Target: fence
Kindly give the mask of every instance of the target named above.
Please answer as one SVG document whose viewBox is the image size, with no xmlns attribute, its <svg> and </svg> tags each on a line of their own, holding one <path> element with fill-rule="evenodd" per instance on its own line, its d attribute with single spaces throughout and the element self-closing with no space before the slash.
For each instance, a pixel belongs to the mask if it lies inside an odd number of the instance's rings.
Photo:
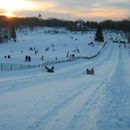
<svg viewBox="0 0 130 130">
<path fill-rule="evenodd" d="M 30 65 L 16 64 L 2 63 L 0 65 L 0 71 L 16 71 L 28 69 L 36 68 L 45 66 L 57 64 L 69 62 L 74 61 L 81 59 L 92 59 L 98 56 L 102 51 L 106 44 L 105 42 L 103 46 L 95 55 L 89 57 L 87 56 L 79 56 L 74 58 L 68 59 L 59 60 L 53 61 L 48 61 L 41 64 L 35 65 Z"/>
<path fill-rule="evenodd" d="M 28 69 L 38 67 L 35 65 L 30 65 L 16 64 L 2 63 L 0 65 L 0 71 L 15 71 Z"/>
</svg>

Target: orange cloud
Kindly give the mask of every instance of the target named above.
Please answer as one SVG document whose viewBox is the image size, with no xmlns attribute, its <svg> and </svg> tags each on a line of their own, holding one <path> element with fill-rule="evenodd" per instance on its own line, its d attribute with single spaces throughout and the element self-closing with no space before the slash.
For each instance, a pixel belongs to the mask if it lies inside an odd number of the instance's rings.
<svg viewBox="0 0 130 130">
<path fill-rule="evenodd" d="M 63 9 L 57 9 L 53 10 L 50 10 L 46 12 L 52 13 L 56 13 L 59 14 L 57 13 L 62 14 L 68 14 L 69 12 Z"/>
<path fill-rule="evenodd" d="M 47 2 L 34 1 L 30 0 L 0 0 L 0 10 L 4 10 L 5 11 L 1 13 L 7 15 L 14 15 L 14 12 L 21 11 L 42 11 L 47 10 L 47 9 L 55 6 L 56 4 L 57 3 Z M 10 2 L 11 4 L 11 5 L 9 4 Z"/>
<path fill-rule="evenodd" d="M 10 16 L 32 16 L 36 15 L 37 12 L 41 12 L 40 13 L 44 12 L 44 17 L 45 15 L 47 19 L 49 17 L 68 18 L 69 16 L 69 19 L 96 19 L 96 18 L 100 20 L 101 19 L 120 19 L 128 17 L 129 13 L 129 8 L 128 10 L 129 4 L 126 4 L 122 5 L 119 1 L 124 1 L 128 3 L 129 0 L 119 0 L 118 3 L 112 3 L 117 0 L 106 0 L 104 3 L 103 1 L 97 2 L 93 0 L 92 2 L 90 1 L 84 1 L 86 0 L 76 2 L 72 0 L 67 1 L 63 0 L 60 1 L 58 0 L 18 0 L 0 0 L 0 14 L 4 14 Z"/>
<path fill-rule="evenodd" d="M 88 18 L 99 18 L 97 17 L 104 19 L 109 19 L 110 18 L 111 19 L 112 18 L 116 20 L 124 18 L 126 18 L 128 14 L 129 13 L 125 10 L 117 9 L 119 10 L 111 9 L 94 9 L 92 10 L 87 12 L 86 10 L 86 12 L 82 12 L 78 11 L 72 14 L 71 13 L 72 17 L 79 18 L 87 19 Z"/>
<path fill-rule="evenodd" d="M 56 6 L 57 4 L 53 2 L 39 2 L 41 1 L 37 2 L 39 1 L 35 2 L 34 1 L 35 7 L 33 10 L 38 10 L 39 12 L 39 10 L 43 11 Z"/>
</svg>

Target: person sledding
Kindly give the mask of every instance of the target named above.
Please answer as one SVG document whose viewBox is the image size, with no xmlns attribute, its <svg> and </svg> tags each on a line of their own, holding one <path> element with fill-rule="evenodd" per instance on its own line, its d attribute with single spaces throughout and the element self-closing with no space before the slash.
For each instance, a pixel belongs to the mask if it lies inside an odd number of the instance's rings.
<svg viewBox="0 0 130 130">
<path fill-rule="evenodd" d="M 53 66 L 50 68 L 49 69 L 46 65 L 45 68 L 47 71 L 47 72 L 54 73 L 54 66 Z"/>
</svg>

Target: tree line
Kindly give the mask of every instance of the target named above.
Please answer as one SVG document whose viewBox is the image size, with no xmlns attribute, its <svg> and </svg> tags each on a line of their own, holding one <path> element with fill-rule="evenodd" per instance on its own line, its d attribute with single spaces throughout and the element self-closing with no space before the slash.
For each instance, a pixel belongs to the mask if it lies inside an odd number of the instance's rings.
<svg viewBox="0 0 130 130">
<path fill-rule="evenodd" d="M 81 28 L 78 30 L 85 31 L 89 29 L 96 29 L 99 25 L 100 24 L 103 29 L 112 30 L 128 32 L 130 32 L 130 20 L 115 21 L 109 20 L 103 21 L 99 23 L 100 22 L 92 21 L 87 21 L 79 20 L 73 21 L 57 19 L 55 18 L 43 19 L 40 17 L 15 17 L 9 18 L 5 16 L 0 16 L 0 27 L 4 27 L 15 26 L 16 30 L 17 28 L 21 28 L 30 27 L 28 28 L 32 29 L 36 27 L 64 27 L 68 29 L 69 30 L 73 31 L 77 30 L 77 26 L 78 24 Z"/>
</svg>

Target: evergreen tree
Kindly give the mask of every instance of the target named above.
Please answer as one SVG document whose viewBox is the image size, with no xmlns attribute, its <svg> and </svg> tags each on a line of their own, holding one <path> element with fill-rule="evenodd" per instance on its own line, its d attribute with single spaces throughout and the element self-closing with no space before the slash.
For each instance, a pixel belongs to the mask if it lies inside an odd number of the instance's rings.
<svg viewBox="0 0 130 130">
<path fill-rule="evenodd" d="M 1 29 L 0 32 L 0 43 L 2 43 L 3 39 L 2 41 L 1 33 Z"/>
<path fill-rule="evenodd" d="M 130 35 L 128 38 L 128 43 L 130 43 Z"/>
<path fill-rule="evenodd" d="M 101 26 L 99 25 L 97 29 L 95 37 L 95 41 L 104 42 L 104 39 Z"/>
<path fill-rule="evenodd" d="M 14 27 L 12 25 L 11 30 L 11 37 L 16 43 L 16 32 Z"/>
<path fill-rule="evenodd" d="M 2 39 L 0 35 L 0 43 L 2 43 Z"/>
</svg>

